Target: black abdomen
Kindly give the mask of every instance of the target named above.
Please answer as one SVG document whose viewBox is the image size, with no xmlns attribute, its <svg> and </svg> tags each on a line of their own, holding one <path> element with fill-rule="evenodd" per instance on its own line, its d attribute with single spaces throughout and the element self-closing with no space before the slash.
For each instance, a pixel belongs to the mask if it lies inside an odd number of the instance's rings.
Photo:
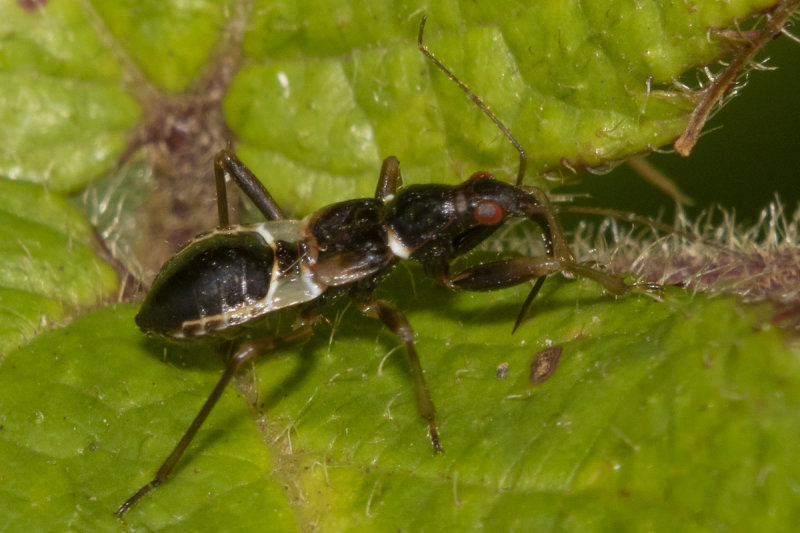
<svg viewBox="0 0 800 533">
<path fill-rule="evenodd" d="M 210 234 L 192 241 L 182 249 L 162 268 L 136 317 L 136 323 L 145 332 L 180 337 L 212 333 L 202 326 L 193 332 L 185 330 L 185 324 L 219 316 L 224 326 L 223 315 L 240 310 L 246 316 L 248 305 L 267 296 L 274 259 L 273 250 L 259 234 L 252 232 L 220 233 Z"/>
</svg>

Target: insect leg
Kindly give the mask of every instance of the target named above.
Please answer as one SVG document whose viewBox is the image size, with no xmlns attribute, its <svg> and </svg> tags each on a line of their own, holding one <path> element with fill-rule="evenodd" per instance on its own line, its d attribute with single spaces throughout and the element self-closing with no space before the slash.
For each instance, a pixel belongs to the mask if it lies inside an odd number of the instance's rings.
<svg viewBox="0 0 800 533">
<path fill-rule="evenodd" d="M 247 342 L 240 346 L 238 350 L 231 358 L 222 376 L 184 435 L 158 470 L 153 480 L 142 487 L 119 507 L 115 514 L 120 517 L 132 506 L 150 491 L 163 483 L 170 474 L 218 401 L 226 387 L 242 364 L 259 356 L 307 338 L 311 333 L 311 325 L 300 328 L 284 336 L 268 339 Z"/>
<path fill-rule="evenodd" d="M 537 187 L 525 188 L 531 196 L 533 196 L 538 204 L 534 212 L 528 213 L 528 218 L 536 222 L 542 229 L 544 233 L 546 251 L 549 256 L 554 257 L 562 261 L 576 263 L 575 259 L 566 240 L 563 229 L 557 217 L 557 210 L 553 205 L 546 193 Z"/>
<path fill-rule="evenodd" d="M 268 220 L 280 220 L 286 218 L 277 203 L 260 181 L 242 162 L 234 153 L 228 150 L 220 150 L 215 157 L 214 166 L 216 182 L 219 219 L 219 227 L 225 227 L 229 226 L 227 197 L 225 180 L 228 175 L 232 178 L 239 187 Z"/>
<path fill-rule="evenodd" d="M 514 334 L 524 319 L 528 314 L 533 301 L 538 294 L 546 279 L 546 276 L 540 276 L 535 282 L 531 290 L 522 305 L 515 321 L 515 323 L 512 329 L 512 334 Z"/>
<path fill-rule="evenodd" d="M 475 266 L 454 274 L 441 273 L 438 277 L 445 285 L 455 290 L 488 291 L 510 287 L 536 278 L 535 284 L 525 302 L 514 326 L 515 331 L 524 318 L 531 303 L 541 287 L 546 276 L 558 272 L 567 272 L 593 280 L 614 294 L 621 295 L 629 289 L 622 278 L 573 261 L 564 261 L 554 257 L 532 257 L 511 259 L 487 263 Z"/>
<path fill-rule="evenodd" d="M 414 381 L 417 406 L 419 415 L 428 422 L 429 434 L 435 452 L 442 452 L 439 440 L 439 436 L 435 421 L 435 408 L 425 381 L 423 372 L 413 339 L 414 333 L 412 328 L 403 312 L 391 303 L 384 300 L 355 300 L 363 314 L 381 320 L 405 345 L 409 360 L 410 367 Z"/>
<path fill-rule="evenodd" d="M 545 242 L 545 248 L 547 255 L 567 264 L 576 264 L 574 256 L 567 243 L 563 229 L 556 215 L 556 210 L 545 192 L 538 188 L 532 187 L 526 190 L 537 200 L 538 208 L 536 213 L 529 213 L 528 217 L 539 224 L 543 231 Z M 546 278 L 546 274 L 538 277 L 520 309 L 512 331 L 514 333 L 527 315 L 534 299 L 538 294 Z M 607 278 L 609 275 L 595 270 Z M 614 286 L 618 285 L 614 282 L 610 283 Z"/>
<path fill-rule="evenodd" d="M 568 272 L 575 275 L 588 278 L 600 284 L 612 293 L 619 295 L 624 294 L 629 288 L 622 278 L 579 263 L 562 261 L 556 258 L 546 257 L 531 257 L 529 258 L 516 258 L 486 263 L 466 269 L 461 272 L 449 275 L 441 281 L 450 288 L 458 290 L 479 291 L 490 291 L 510 287 L 537 278 L 559 272 Z"/>
<path fill-rule="evenodd" d="M 395 195 L 397 188 L 402 184 L 402 180 L 399 168 L 399 160 L 394 156 L 389 156 L 383 162 L 376 191 L 375 197 L 385 203 L 391 200 Z"/>
</svg>

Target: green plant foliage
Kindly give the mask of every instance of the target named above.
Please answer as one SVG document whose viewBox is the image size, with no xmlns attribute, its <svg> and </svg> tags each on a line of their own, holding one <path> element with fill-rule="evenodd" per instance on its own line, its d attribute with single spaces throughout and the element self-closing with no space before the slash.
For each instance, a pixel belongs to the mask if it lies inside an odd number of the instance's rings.
<svg viewBox="0 0 800 533">
<path fill-rule="evenodd" d="M 238 147 L 260 175 L 272 176 L 277 199 L 304 212 L 321 205 L 307 198 L 311 187 L 318 199 L 368 193 L 381 158 L 393 153 L 402 160 L 408 182 L 456 180 L 482 167 L 513 175 L 517 156 L 495 127 L 445 78 L 416 51 L 417 24 L 423 12 L 430 18 L 426 44 L 489 104 L 531 152 L 532 174 L 572 167 L 597 166 L 668 143 L 683 129 L 697 94 L 679 90 L 671 81 L 691 68 L 713 62 L 730 42 L 713 32 L 754 15 L 775 3 L 767 0 L 698 3 L 564 2 L 439 2 L 431 6 L 408 3 L 297 2 L 258 0 L 244 25 L 244 64 L 225 99 L 226 120 L 243 143 Z M 124 135 L 141 116 L 136 100 L 152 89 L 172 93 L 186 89 L 227 41 L 223 27 L 237 7 L 231 0 L 184 3 L 144 2 L 78 2 L 73 0 L 22 9 L 22 2 L 0 6 L 0 32 L 5 36 L 0 56 L 0 111 L 5 127 L 0 135 L 0 173 L 73 191 L 111 168 L 124 149 Z"/>
<path fill-rule="evenodd" d="M 53 190 L 76 190 L 106 171 L 124 147 L 124 132 L 133 125 L 136 118 L 136 105 L 118 88 L 100 83 L 83 85 L 72 80 L 62 80 L 37 76 L 33 78 L 21 73 L 0 73 L 5 89 L 0 97 L 0 114 L 18 119 L 3 128 L 0 138 L 2 145 L 0 160 L 3 173 L 16 179 L 44 183 Z M 48 109 L 40 108 L 45 103 Z"/>
<path fill-rule="evenodd" d="M 416 409 L 405 355 L 387 329 L 343 305 L 330 310 L 311 341 L 253 365 L 230 387 L 171 478 L 118 521 L 112 511 L 153 476 L 220 376 L 222 364 L 214 346 L 168 346 L 142 335 L 134 325 L 135 304 L 89 309 L 117 292 L 116 276 L 98 257 L 93 230 L 60 194 L 78 190 L 117 163 L 152 94 L 174 95 L 191 87 L 232 39 L 224 25 L 240 6 L 235 2 L 100 2 L 61 0 L 49 2 L 7 2 L 0 5 L 0 175 L 0 248 L 0 422 L 0 511 L 6 531 L 209 531 L 630 530 L 635 531 L 792 530 L 800 519 L 795 493 L 800 473 L 791 445 L 800 425 L 798 349 L 769 325 L 772 308 L 667 289 L 663 301 L 642 293 L 613 298 L 588 281 L 549 280 L 534 305 L 534 315 L 513 337 L 509 332 L 528 287 L 485 294 L 453 294 L 435 286 L 414 267 L 397 269 L 378 292 L 408 312 L 434 401 L 446 453 L 435 456 Z M 237 31 L 244 57 L 223 99 L 225 119 L 240 143 L 235 147 L 280 201 L 302 213 L 338 199 L 372 194 L 381 158 L 393 153 L 402 160 L 405 183 L 458 180 L 481 167 L 513 180 L 518 156 L 492 123 L 415 49 L 419 18 L 429 16 L 425 41 L 432 51 L 478 93 L 531 151 L 529 181 L 568 166 L 601 165 L 669 142 L 682 130 L 696 97 L 671 83 L 695 67 L 716 61 L 729 43 L 711 30 L 731 27 L 775 3 L 766 1 L 636 2 L 375 2 L 257 1 Z M 559 367 L 544 384 L 530 384 L 530 365 L 536 353 L 552 344 L 564 348 Z"/>
<path fill-rule="evenodd" d="M 399 156 L 407 182 L 458 181 L 478 169 L 498 170 L 498 175 L 511 181 L 517 165 L 517 154 L 493 124 L 454 85 L 416 50 L 417 23 L 424 12 L 429 19 L 425 42 L 440 59 L 492 107 L 531 155 L 531 175 L 570 167 L 597 166 L 669 143 L 683 130 L 698 94 L 680 90 L 672 81 L 694 66 L 712 63 L 729 42 L 709 32 L 763 9 L 772 2 L 708 2 L 703 6 L 654 2 L 505 2 L 481 3 L 439 2 L 429 6 L 405 3 L 365 5 L 356 9 L 348 2 L 326 2 L 322 10 L 312 1 L 285 3 L 259 2 L 243 44 L 254 63 L 238 75 L 225 99 L 226 117 L 242 141 L 238 149 L 259 175 L 277 176 L 270 183 L 276 197 L 304 212 L 320 205 L 306 194 L 312 188 L 344 198 L 354 191 L 361 196 L 371 193 L 378 160 L 390 154 Z M 338 120 L 351 126 L 331 133 L 328 125 Z"/>
<path fill-rule="evenodd" d="M 0 507 L 10 530 L 63 531 L 66 524 L 77 530 L 111 531 L 115 529 L 114 503 L 120 504 L 140 475 L 149 476 L 154 456 L 160 455 L 163 443 L 173 441 L 174 429 L 191 419 L 206 393 L 205 387 L 214 377 L 209 363 L 171 359 L 169 364 L 159 360 L 155 343 L 147 342 L 133 325 L 133 309 L 129 306 L 105 308 L 62 329 L 47 334 L 10 356 L 0 372 L 3 391 L 1 445 L 5 459 Z M 280 487 L 268 483 L 264 473 L 270 471 L 270 460 L 246 408 L 230 393 L 220 404 L 214 416 L 222 416 L 220 431 L 207 434 L 198 441 L 205 455 L 177 470 L 195 481 L 195 492 L 175 493 L 174 504 L 184 500 L 194 509 L 179 512 L 193 515 L 192 522 L 184 522 L 168 509 L 153 513 L 144 523 L 154 530 L 168 525 L 189 530 L 228 530 L 233 522 L 240 531 L 263 531 L 269 523 L 284 531 L 294 521 Z M 209 489 L 226 493 L 240 509 L 222 509 L 204 496 Z M 211 357 L 213 351 L 192 351 L 192 357 Z M 220 476 L 194 475 L 203 470 Z M 267 505 L 259 513 L 251 512 L 258 505 Z"/>
<path fill-rule="evenodd" d="M 119 85 L 121 73 L 120 66 L 98 36 L 91 20 L 77 2 L 52 2 L 46 9 L 29 11 L 20 7 L 23 2 L 3 2 L 0 6 L 0 33 L 3 37 L 0 55 L 0 116 L 3 126 L 0 130 L 0 174 L 16 179 L 46 184 L 52 190 L 75 191 L 110 169 L 125 147 L 125 134 L 139 118 L 137 104 Z"/>
<path fill-rule="evenodd" d="M 0 356 L 47 328 L 64 320 L 67 315 L 77 309 L 90 306 L 113 294 L 117 285 L 116 273 L 96 256 L 92 246 L 99 246 L 92 229 L 79 212 L 56 193 L 48 193 L 39 185 L 0 178 L 0 196 L 3 200 L 0 210 L 0 257 L 4 266 L 0 272 Z"/>
<path fill-rule="evenodd" d="M 170 92 L 179 92 L 186 89 L 207 63 L 215 45 L 218 45 L 225 18 L 233 2 L 229 0 L 203 0 L 188 2 L 166 2 L 155 0 L 126 0 L 113 2 L 93 1 L 92 6 L 103 25 L 103 30 L 108 32 L 116 43 L 120 43 L 149 81 L 158 87 Z"/>
<path fill-rule="evenodd" d="M 789 444 L 797 430 L 800 382 L 798 356 L 765 321 L 767 308 L 743 308 L 736 301 L 668 290 L 662 302 L 644 294 L 612 299 L 590 282 L 549 281 L 531 319 L 512 337 L 509 331 L 526 288 L 487 294 L 451 294 L 412 271 L 399 269 L 382 289 L 406 310 L 418 333 L 419 348 L 438 413 L 445 454 L 434 456 L 422 420 L 418 418 L 405 359 L 397 341 L 378 324 L 345 307 L 331 312 L 311 341 L 255 365 L 239 381 L 252 407 L 230 388 L 171 479 L 149 495 L 124 518 L 129 529 L 222 530 L 235 523 L 237 531 L 346 530 L 423 530 L 434 520 L 440 529 L 528 530 L 543 527 L 577 531 L 602 530 L 704 531 L 715 528 L 789 530 L 800 515 L 792 487 L 800 472 Z M 151 476 L 187 426 L 220 374 L 221 362 L 212 349 L 166 347 L 166 360 L 161 360 L 162 344 L 142 337 L 133 324 L 133 307 L 106 308 L 42 337 L 8 357 L 0 376 L 3 418 L 0 440 L 4 458 L 2 515 L 37 530 L 55 530 L 72 520 L 82 528 L 109 530 L 114 524 L 113 510 Z M 536 387 L 528 381 L 533 355 L 550 344 L 564 347 L 560 365 L 550 379 Z M 508 363 L 506 378 L 497 378 L 497 366 Z"/>
</svg>

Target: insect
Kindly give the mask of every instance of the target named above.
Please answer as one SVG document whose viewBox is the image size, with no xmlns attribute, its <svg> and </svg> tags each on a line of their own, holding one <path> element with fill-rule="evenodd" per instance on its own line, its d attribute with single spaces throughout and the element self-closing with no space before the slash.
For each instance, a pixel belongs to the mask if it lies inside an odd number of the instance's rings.
<svg viewBox="0 0 800 533">
<path fill-rule="evenodd" d="M 218 228 L 190 240 L 161 268 L 135 319 L 145 333 L 172 339 L 235 338 L 243 327 L 279 309 L 295 308 L 299 315 L 291 333 L 273 338 L 241 338 L 220 379 L 189 428 L 151 480 L 120 506 L 116 513 L 119 517 L 151 490 L 165 482 L 238 369 L 247 361 L 308 337 L 323 305 L 338 296 L 348 295 L 363 314 L 378 319 L 402 341 L 408 355 L 419 415 L 426 421 L 434 452 L 441 451 L 434 406 L 415 347 L 413 330 L 404 313 L 391 302 L 371 296 L 378 282 L 402 259 L 422 263 L 425 273 L 453 290 L 489 291 L 535 281 L 514 325 L 516 330 L 547 276 L 562 271 L 591 279 L 617 295 L 629 290 L 622 279 L 576 261 L 567 244 L 553 208 L 546 194 L 538 188 L 521 188 L 527 155 L 511 133 L 469 88 L 457 78 L 423 45 L 424 16 L 419 27 L 418 46 L 421 52 L 461 88 L 503 132 L 521 154 L 516 186 L 495 180 L 489 172 L 477 172 L 460 185 L 418 185 L 402 188 L 399 161 L 392 155 L 383 161 L 374 198 L 355 199 L 329 205 L 300 220 L 289 220 L 260 181 L 231 151 L 219 151 L 214 162 L 219 220 Z M 474 248 L 512 218 L 525 218 L 541 226 L 546 252 L 545 256 L 505 259 L 479 264 L 458 272 L 451 272 L 451 262 Z M 265 217 L 266 222 L 240 226 L 229 225 L 225 178 L 233 180 Z"/>
</svg>

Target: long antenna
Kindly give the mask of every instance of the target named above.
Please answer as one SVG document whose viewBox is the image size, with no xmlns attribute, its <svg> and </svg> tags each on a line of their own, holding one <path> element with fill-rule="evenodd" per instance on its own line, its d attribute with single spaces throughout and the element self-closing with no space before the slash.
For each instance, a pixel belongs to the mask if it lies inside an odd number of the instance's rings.
<svg viewBox="0 0 800 533">
<path fill-rule="evenodd" d="M 434 56 L 423 42 L 423 33 L 427 17 L 423 15 L 420 22 L 418 38 L 418 48 L 434 65 L 447 75 L 449 79 L 456 83 L 466 94 L 494 123 L 518 151 L 520 156 L 519 167 L 516 184 L 519 187 L 522 183 L 526 169 L 527 159 L 527 154 L 523 148 L 510 131 L 489 108 L 480 97 L 475 94 L 468 86 L 457 77 L 440 61 Z"/>
</svg>

